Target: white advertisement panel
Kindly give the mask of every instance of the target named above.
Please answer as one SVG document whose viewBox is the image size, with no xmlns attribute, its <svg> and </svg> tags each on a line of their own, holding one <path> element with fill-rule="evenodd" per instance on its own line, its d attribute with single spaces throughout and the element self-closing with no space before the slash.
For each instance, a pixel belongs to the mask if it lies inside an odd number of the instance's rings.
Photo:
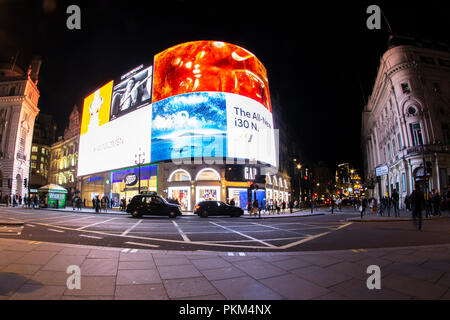
<svg viewBox="0 0 450 320">
<path fill-rule="evenodd" d="M 227 121 L 227 156 L 233 158 L 240 158 L 263 162 L 271 165 L 276 166 L 275 142 L 272 113 L 261 104 L 254 100 L 244 96 L 227 93 L 223 93 L 226 97 Z"/>
<path fill-rule="evenodd" d="M 85 133 L 80 136 L 78 167 L 78 175 L 81 176 L 135 165 L 136 155 L 138 152 L 145 153 L 145 163 L 150 162 L 151 130 L 152 109 L 151 105 L 149 105 L 130 113 L 126 114 L 115 120 L 106 123 L 102 126 L 91 128 Z"/>
</svg>

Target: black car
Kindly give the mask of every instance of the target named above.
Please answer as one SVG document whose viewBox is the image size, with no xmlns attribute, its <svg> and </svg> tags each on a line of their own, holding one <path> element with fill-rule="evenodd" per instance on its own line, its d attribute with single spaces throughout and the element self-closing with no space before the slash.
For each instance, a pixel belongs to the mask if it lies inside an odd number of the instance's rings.
<svg viewBox="0 0 450 320">
<path fill-rule="evenodd" d="M 180 206 L 175 204 L 168 203 L 165 199 L 157 195 L 140 194 L 133 197 L 129 204 L 127 205 L 126 212 L 130 213 L 133 217 L 138 218 L 144 215 L 150 215 L 167 216 L 170 218 L 174 218 L 181 215 Z"/>
<path fill-rule="evenodd" d="M 244 214 L 244 211 L 239 207 L 231 206 L 223 202 L 219 201 L 210 200 L 208 201 L 202 201 L 198 203 L 195 207 L 194 213 L 202 217 L 214 216 L 223 215 L 228 215 L 232 217 L 238 217 Z"/>
</svg>

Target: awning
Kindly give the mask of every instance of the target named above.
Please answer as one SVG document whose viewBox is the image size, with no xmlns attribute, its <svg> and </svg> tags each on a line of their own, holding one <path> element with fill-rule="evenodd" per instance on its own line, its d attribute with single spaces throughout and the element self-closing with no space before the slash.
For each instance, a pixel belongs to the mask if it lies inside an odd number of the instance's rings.
<svg viewBox="0 0 450 320">
<path fill-rule="evenodd" d="M 47 191 L 63 193 L 68 193 L 67 189 L 64 188 L 64 187 L 54 184 L 49 184 L 39 188 L 38 190 L 41 191 Z"/>
</svg>

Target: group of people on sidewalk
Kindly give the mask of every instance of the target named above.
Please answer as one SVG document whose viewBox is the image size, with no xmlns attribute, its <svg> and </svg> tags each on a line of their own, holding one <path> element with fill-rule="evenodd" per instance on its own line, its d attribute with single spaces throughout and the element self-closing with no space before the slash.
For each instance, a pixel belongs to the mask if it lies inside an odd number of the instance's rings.
<svg viewBox="0 0 450 320">
<path fill-rule="evenodd" d="M 275 200 L 269 199 L 266 201 L 260 200 L 260 202 L 256 198 L 253 202 L 249 201 L 248 204 L 248 211 L 250 214 L 257 215 L 263 213 L 268 215 L 275 214 L 285 214 L 287 209 L 289 208 L 290 213 L 293 213 L 293 208 L 298 206 L 297 200 L 287 202 L 284 200 Z"/>
<path fill-rule="evenodd" d="M 40 201 L 39 196 L 35 194 L 33 196 L 27 195 L 29 196 L 25 195 L 22 199 L 22 196 L 17 194 L 11 197 L 10 195 L 6 195 L 2 200 L 6 205 L 6 207 L 13 206 L 11 207 L 22 206 L 22 208 L 40 208 Z"/>
<path fill-rule="evenodd" d="M 406 210 L 412 212 L 412 217 L 415 225 L 416 225 L 420 231 L 422 227 L 422 211 L 425 211 L 426 219 L 430 216 L 442 216 L 442 209 L 449 209 L 447 198 L 443 199 L 436 190 L 432 190 L 432 192 L 426 195 L 421 189 L 420 184 L 416 184 L 415 189 L 410 196 L 406 196 L 404 202 Z M 366 212 L 367 207 L 370 206 L 372 213 L 378 213 L 381 217 L 385 214 L 390 217 L 391 207 L 394 211 L 394 217 L 400 217 L 400 206 L 399 195 L 396 189 L 394 189 L 391 197 L 383 197 L 378 205 L 377 204 L 375 199 L 373 198 L 369 200 L 365 198 L 358 200 L 359 210 L 361 214 L 361 220 Z"/>
</svg>

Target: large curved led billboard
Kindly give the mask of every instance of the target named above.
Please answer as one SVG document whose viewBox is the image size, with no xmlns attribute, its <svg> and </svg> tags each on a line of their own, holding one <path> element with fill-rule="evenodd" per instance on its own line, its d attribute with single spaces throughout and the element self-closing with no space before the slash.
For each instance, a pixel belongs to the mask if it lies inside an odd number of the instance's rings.
<svg viewBox="0 0 450 320">
<path fill-rule="evenodd" d="M 254 55 L 245 49 L 232 44 L 216 41 L 195 41 L 176 45 L 156 55 L 154 61 L 153 103 L 175 95 L 193 92 L 212 91 L 233 93 L 249 97 L 257 101 L 271 111 L 270 96 L 266 69 Z"/>
<path fill-rule="evenodd" d="M 228 43 L 211 41 L 197 41 L 183 44 L 168 49 L 154 56 L 154 65 L 147 67 L 141 66 L 130 71 L 115 81 L 110 82 L 87 97 L 84 102 L 80 139 L 78 170 L 78 176 L 135 166 L 135 153 L 145 152 L 145 163 L 153 163 L 163 161 L 195 157 L 202 158 L 229 158 L 248 159 L 276 166 L 273 123 L 266 70 L 259 60 L 247 50 Z"/>
</svg>

